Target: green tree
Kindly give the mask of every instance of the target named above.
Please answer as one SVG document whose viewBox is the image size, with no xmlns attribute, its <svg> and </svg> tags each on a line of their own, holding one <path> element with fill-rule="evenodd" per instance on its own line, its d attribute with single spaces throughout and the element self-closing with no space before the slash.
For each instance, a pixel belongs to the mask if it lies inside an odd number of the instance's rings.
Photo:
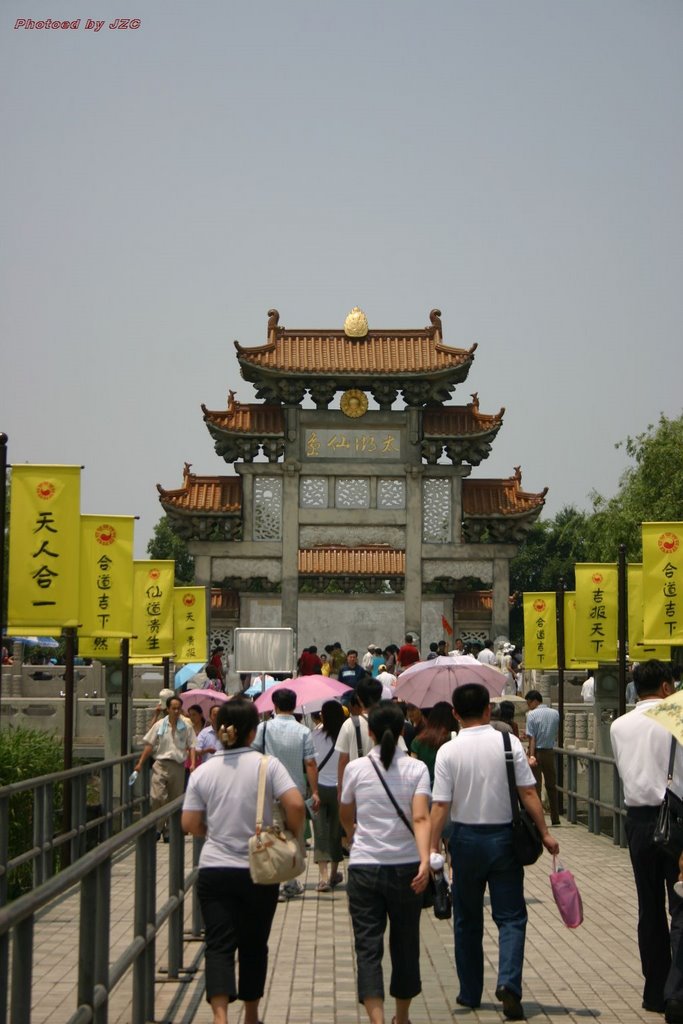
<svg viewBox="0 0 683 1024">
<path fill-rule="evenodd" d="M 178 535 L 168 517 L 164 514 L 155 526 L 153 534 L 147 546 L 147 552 L 152 559 L 175 559 L 175 585 L 187 585 L 194 582 L 194 559 L 188 550 L 186 541 Z"/>
<path fill-rule="evenodd" d="M 562 576 L 570 589 L 574 588 L 574 562 L 586 560 L 586 535 L 588 515 L 572 506 L 564 506 L 553 519 L 536 521 L 524 541 L 517 556 L 510 563 L 510 581 L 513 592 L 554 590 Z"/>
<path fill-rule="evenodd" d="M 619 543 L 625 543 L 628 561 L 637 562 L 642 558 L 641 523 L 649 521 L 683 521 L 683 414 L 676 419 L 669 419 L 661 413 L 658 425 L 649 425 L 646 431 L 617 444 L 616 448 L 623 447 L 634 464 L 628 467 L 621 476 L 617 493 L 609 499 L 596 492 L 592 493 L 593 514 L 588 518 L 586 542 L 588 561 L 616 561 Z"/>
</svg>

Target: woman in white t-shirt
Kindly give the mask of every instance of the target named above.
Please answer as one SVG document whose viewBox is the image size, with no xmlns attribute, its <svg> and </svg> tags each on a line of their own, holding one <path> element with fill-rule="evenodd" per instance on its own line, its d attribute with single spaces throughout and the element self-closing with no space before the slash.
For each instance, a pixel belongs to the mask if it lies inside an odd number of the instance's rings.
<svg viewBox="0 0 683 1024">
<path fill-rule="evenodd" d="M 205 926 L 206 949 L 205 960 L 206 996 L 212 1008 L 214 1024 L 228 1024 L 228 1002 L 239 999 L 245 1002 L 244 1024 L 258 1024 L 258 1005 L 264 991 L 267 969 L 269 935 L 277 904 L 278 885 L 254 885 L 249 872 L 248 842 L 255 829 L 258 777 L 262 755 L 251 748 L 258 724 L 258 713 L 252 702 L 236 698 L 220 706 L 215 730 L 222 747 L 191 775 L 183 806 L 182 827 L 185 832 L 206 838 L 200 856 L 197 888 Z M 304 818 L 303 798 L 283 765 L 274 757 L 268 757 L 264 824 L 272 824 L 272 799 L 279 799 L 287 828 L 297 835 L 302 830 Z M 239 985 L 235 975 L 235 952 L 239 954 Z"/>
<path fill-rule="evenodd" d="M 320 806 L 314 825 L 314 859 L 319 869 L 319 883 L 316 889 L 320 892 L 328 892 L 344 880 L 338 868 L 343 856 L 337 786 L 339 752 L 334 749 L 341 727 L 345 720 L 344 710 L 338 701 L 330 700 L 321 705 L 322 724 L 312 732 L 312 739 L 316 754 Z"/>
<path fill-rule="evenodd" d="M 368 715 L 369 731 L 375 745 L 368 755 L 348 763 L 344 773 L 340 811 L 342 826 L 352 842 L 347 887 L 355 941 L 359 1001 L 363 1002 L 371 1024 L 384 1024 L 383 939 L 388 917 L 390 928 L 390 949 L 392 965 L 390 992 L 397 1002 L 393 1024 L 409 1024 L 408 1012 L 411 1000 L 421 992 L 419 961 L 419 923 L 423 893 L 429 878 L 429 807 L 430 787 L 427 765 L 409 757 L 397 747 L 404 721 L 400 708 L 394 702 L 382 701 Z"/>
</svg>

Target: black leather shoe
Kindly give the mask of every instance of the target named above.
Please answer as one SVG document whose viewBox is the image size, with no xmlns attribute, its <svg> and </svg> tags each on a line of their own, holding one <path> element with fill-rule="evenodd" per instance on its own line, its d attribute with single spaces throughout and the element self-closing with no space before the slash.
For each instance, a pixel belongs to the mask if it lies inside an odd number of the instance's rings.
<svg viewBox="0 0 683 1024">
<path fill-rule="evenodd" d="M 474 1010 L 480 1008 L 480 1003 L 475 1004 L 469 1003 L 464 1000 L 459 996 L 456 999 L 456 1003 L 460 1006 Z"/>
<path fill-rule="evenodd" d="M 506 1019 L 511 1020 L 524 1020 L 525 1018 L 520 996 L 510 990 L 504 986 L 500 986 L 496 989 L 495 996 L 503 1003 L 503 1013 Z"/>
<path fill-rule="evenodd" d="M 664 1012 L 666 1024 L 683 1024 L 683 1000 L 675 999 L 671 999 L 666 1002 L 666 1007 Z"/>
</svg>

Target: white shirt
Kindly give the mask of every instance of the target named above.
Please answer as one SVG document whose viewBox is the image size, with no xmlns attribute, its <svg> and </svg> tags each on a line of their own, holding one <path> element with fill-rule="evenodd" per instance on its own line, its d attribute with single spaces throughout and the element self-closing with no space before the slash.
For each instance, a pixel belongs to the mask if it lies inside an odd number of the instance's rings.
<svg viewBox="0 0 683 1024">
<path fill-rule="evenodd" d="M 153 725 L 143 739 L 143 744 L 152 746 L 154 759 L 158 761 L 168 760 L 183 764 L 190 750 L 195 747 L 195 734 L 193 728 L 183 716 L 179 717 L 174 732 L 167 715 L 158 722 Z"/>
<path fill-rule="evenodd" d="M 594 703 L 594 677 L 590 677 L 582 684 L 581 695 L 583 703 Z"/>
<path fill-rule="evenodd" d="M 339 752 L 333 748 L 333 752 L 327 761 L 321 772 L 319 769 L 318 781 L 319 785 L 331 787 L 336 787 L 338 782 L 337 775 L 339 756 Z M 333 745 L 332 741 L 324 731 L 322 727 L 312 730 L 311 737 L 314 745 L 317 765 L 319 766 L 325 758 Z"/>
<path fill-rule="evenodd" d="M 490 648 L 484 648 L 477 654 L 477 659 L 480 663 L 493 666 L 498 667 L 498 662 L 495 654 Z"/>
<path fill-rule="evenodd" d="M 190 777 L 182 810 L 205 812 L 208 834 L 200 854 L 199 867 L 248 867 L 248 840 L 255 830 L 258 776 L 262 755 L 250 748 L 235 748 L 228 750 L 220 750 L 199 767 Z M 272 802 L 286 792 L 296 787 L 285 767 L 275 758 L 269 755 L 264 806 L 264 825 L 272 824 Z"/>
<path fill-rule="evenodd" d="M 451 803 L 450 817 L 454 822 L 476 825 L 480 824 L 491 825 L 506 824 L 513 821 L 502 734 L 489 725 L 462 728 L 456 738 L 441 746 L 436 757 L 433 796 L 434 801 Z M 510 735 L 516 786 L 534 786 L 535 780 L 519 738 Z"/>
<path fill-rule="evenodd" d="M 369 735 L 368 723 L 365 714 L 357 717 L 349 717 L 343 724 L 337 739 L 335 749 L 340 753 L 348 754 L 351 761 L 370 752 L 374 744 Z M 358 751 L 356 723 L 360 725 L 362 753 Z M 402 736 L 398 740 L 398 748 L 403 751 L 408 751 Z"/>
<path fill-rule="evenodd" d="M 625 803 L 627 807 L 647 806 L 654 807 L 662 803 L 666 786 L 672 735 L 654 720 L 643 713 L 660 703 L 660 698 L 647 698 L 639 701 L 633 709 L 615 720 L 610 727 L 610 737 L 617 768 L 623 784 Z M 677 794 L 683 793 L 683 763 L 680 743 L 676 750 L 672 787 Z"/>
<path fill-rule="evenodd" d="M 412 822 L 412 799 L 415 794 L 430 795 L 429 775 L 426 765 L 397 749 L 388 772 L 379 759 L 379 749 L 375 748 L 369 756 L 354 760 L 345 769 L 341 801 L 347 804 L 355 802 L 357 821 L 349 862 L 350 866 L 365 864 L 400 864 L 420 861 L 414 837 L 399 816 L 369 760 L 376 763 L 395 799 L 408 820 Z"/>
</svg>

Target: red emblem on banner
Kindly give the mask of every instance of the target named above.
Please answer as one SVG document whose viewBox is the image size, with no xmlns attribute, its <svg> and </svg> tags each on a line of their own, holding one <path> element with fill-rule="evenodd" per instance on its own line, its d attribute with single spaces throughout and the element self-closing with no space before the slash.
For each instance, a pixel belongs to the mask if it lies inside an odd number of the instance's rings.
<svg viewBox="0 0 683 1024">
<path fill-rule="evenodd" d="M 541 613 L 546 610 L 547 606 L 546 601 L 542 599 L 538 599 L 533 603 L 533 607 L 536 612 Z"/>
<path fill-rule="evenodd" d="M 103 523 L 95 529 L 95 538 L 98 543 L 105 546 L 113 543 L 116 538 L 116 531 L 114 527 L 107 523 Z"/>
<path fill-rule="evenodd" d="M 594 584 L 598 584 L 602 583 L 604 578 L 602 574 L 597 572 L 592 575 L 591 579 Z"/>
<path fill-rule="evenodd" d="M 658 545 L 661 551 L 667 555 L 676 552 L 679 547 L 680 542 L 678 536 L 671 532 L 664 532 L 658 539 Z"/>
<path fill-rule="evenodd" d="M 54 495 L 56 490 L 54 484 L 49 481 L 43 481 L 38 484 L 36 490 L 37 496 L 42 500 L 50 500 Z"/>
<path fill-rule="evenodd" d="M 185 594 L 183 597 L 183 603 L 186 607 L 190 607 L 194 605 L 196 601 L 195 596 L 191 594 Z"/>
<path fill-rule="evenodd" d="M 148 575 L 150 579 L 155 581 L 159 579 L 161 574 L 160 570 L 156 569 L 151 569 Z"/>
</svg>

